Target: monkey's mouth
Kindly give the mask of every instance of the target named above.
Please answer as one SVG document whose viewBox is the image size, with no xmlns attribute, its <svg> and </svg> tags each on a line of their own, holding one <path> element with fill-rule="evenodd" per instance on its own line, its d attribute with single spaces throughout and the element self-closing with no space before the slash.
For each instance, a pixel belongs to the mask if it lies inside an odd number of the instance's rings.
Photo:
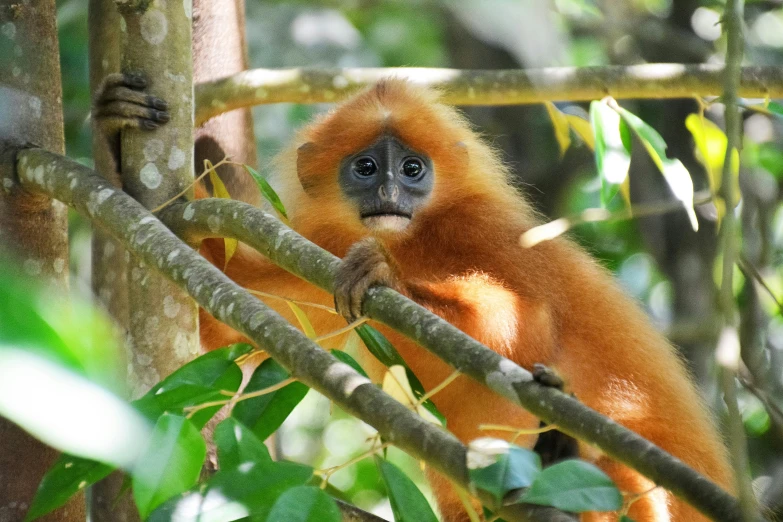
<svg viewBox="0 0 783 522">
<path fill-rule="evenodd" d="M 412 214 L 399 211 L 382 211 L 362 214 L 361 219 L 363 225 L 372 230 L 380 232 L 400 232 L 407 228 L 410 223 L 412 218 Z"/>
</svg>

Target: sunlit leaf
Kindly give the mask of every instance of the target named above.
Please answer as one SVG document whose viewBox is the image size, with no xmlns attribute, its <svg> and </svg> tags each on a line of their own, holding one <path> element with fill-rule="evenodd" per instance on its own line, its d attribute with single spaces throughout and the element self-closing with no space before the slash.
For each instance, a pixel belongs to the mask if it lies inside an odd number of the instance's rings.
<svg viewBox="0 0 783 522">
<path fill-rule="evenodd" d="M 213 188 L 213 196 L 217 198 L 226 199 L 232 199 L 230 194 L 216 171 L 215 167 L 209 159 L 204 159 L 205 168 L 208 172 L 209 178 Z M 224 237 L 225 253 L 224 270 L 235 253 L 238 247 L 238 239 Z"/>
<path fill-rule="evenodd" d="M 698 230 L 698 222 L 693 204 L 693 184 L 690 174 L 680 160 L 668 158 L 666 154 L 667 145 L 659 133 L 648 124 L 630 112 L 619 106 L 613 108 L 618 112 L 625 122 L 634 132 L 644 146 L 651 158 L 663 175 L 675 197 L 681 201 L 689 217 L 693 230 Z"/>
<path fill-rule="evenodd" d="M 27 513 L 25 521 L 30 521 L 42 516 L 64 505 L 73 495 L 109 475 L 115 467 L 71 455 L 63 454 L 49 469 L 39 485 L 35 496 Z"/>
<path fill-rule="evenodd" d="M 162 505 L 152 513 L 147 522 L 219 522 L 239 520 L 252 515 L 252 521 L 264 521 L 278 498 L 285 492 L 295 487 L 305 484 L 312 476 L 312 468 L 302 465 L 289 462 L 274 462 L 264 465 L 252 464 L 235 469 L 221 470 L 205 484 L 192 489 L 188 493 L 171 499 Z"/>
<path fill-rule="evenodd" d="M 553 506 L 559 509 L 573 512 L 596 511 L 613 511 L 622 508 L 622 495 L 609 477 L 603 472 L 592 464 L 579 460 L 567 460 L 544 469 L 536 478 L 530 487 L 521 497 L 521 502 Z"/>
<path fill-rule="evenodd" d="M 595 153 L 596 165 L 601 184 L 601 201 L 604 208 L 612 200 L 628 177 L 630 162 L 630 149 L 624 144 L 621 134 L 621 119 L 618 113 L 610 108 L 605 101 L 592 101 L 590 108 L 590 117 L 595 139 Z"/>
<path fill-rule="evenodd" d="M 590 122 L 578 116 L 570 114 L 564 114 L 567 121 L 570 126 L 574 131 L 591 150 L 595 150 L 595 137 Z"/>
<path fill-rule="evenodd" d="M 467 456 L 467 464 L 471 486 L 491 493 L 497 501 L 502 500 L 505 494 L 512 490 L 530 486 L 541 471 L 541 464 L 540 457 L 533 451 L 519 447 L 499 439 L 482 438 L 472 441 L 469 445 Z"/>
<path fill-rule="evenodd" d="M 296 317 L 303 331 L 307 337 L 311 339 L 316 339 L 317 335 L 312 324 L 307 315 L 299 306 L 291 301 L 286 301 Z"/>
<path fill-rule="evenodd" d="M 232 411 L 232 416 L 250 428 L 260 440 L 264 440 L 277 430 L 294 408 L 304 397 L 308 390 L 307 386 L 299 382 L 293 382 L 283 387 L 270 393 L 238 402 Z M 255 370 L 243 392 L 248 393 L 265 389 L 282 382 L 289 378 L 288 372 L 273 359 L 267 359 Z"/>
<path fill-rule="evenodd" d="M 698 114 L 690 114 L 686 119 L 686 126 L 693 136 L 697 153 L 697 157 L 705 167 L 711 192 L 716 198 L 717 219 L 719 223 L 725 214 L 725 204 L 719 196 L 722 184 L 723 168 L 728 140 L 724 132 L 713 122 Z M 732 153 L 732 162 L 731 166 L 732 176 L 735 185 L 734 190 L 735 199 L 734 206 L 738 203 L 740 198 L 739 181 L 739 152 L 735 149 Z"/>
<path fill-rule="evenodd" d="M 253 346 L 245 343 L 241 343 L 211 351 L 191 361 L 178 369 L 152 388 L 148 393 L 133 403 L 136 408 L 153 421 L 165 412 L 181 415 L 186 415 L 185 408 L 196 406 L 209 402 L 224 400 L 230 398 L 226 393 L 234 393 L 238 390 L 242 380 L 242 372 L 235 362 L 237 358 L 251 351 Z M 189 418 L 197 428 L 201 429 L 222 406 L 214 406 L 200 410 Z"/>
<path fill-rule="evenodd" d="M 142 518 L 146 518 L 155 508 L 170 498 L 187 490 L 197 483 L 206 454 L 206 445 L 198 429 L 187 418 L 165 414 L 158 420 L 149 444 L 144 454 L 138 461 L 132 472 L 133 496 Z"/>
<path fill-rule="evenodd" d="M 416 485 L 398 468 L 386 460 L 376 457 L 375 458 L 380 474 L 386 486 L 394 517 L 396 522 L 437 522 L 437 519 L 426 499 Z"/>
<path fill-rule="evenodd" d="M 570 146 L 571 142 L 569 122 L 565 114 L 564 114 L 551 102 L 548 101 L 544 103 L 551 122 L 552 122 L 555 137 L 558 143 L 561 159 Z"/>
<path fill-rule="evenodd" d="M 247 165 L 242 165 L 255 181 L 262 195 L 273 207 L 286 222 L 288 218 L 286 210 L 282 202 L 277 194 L 271 186 L 261 174 L 251 167 Z"/>
<path fill-rule="evenodd" d="M 15 423 L 43 442 L 62 451 L 120 467 L 131 465 L 145 447 L 151 429 L 146 420 L 124 401 L 104 388 L 90 381 L 78 374 L 48 359 L 21 349 L 0 344 L 0 415 Z"/>
<path fill-rule="evenodd" d="M 779 145 L 771 143 L 760 143 L 758 147 L 757 161 L 760 166 L 769 172 L 779 180 L 783 178 L 783 149 L 781 149 Z"/>
<path fill-rule="evenodd" d="M 234 418 L 230 417 L 222 421 L 215 430 L 214 438 L 218 454 L 220 469 L 225 470 L 238 467 L 247 463 L 265 463 L 272 462 L 269 452 L 263 441 L 258 438 L 250 429 Z"/>
<path fill-rule="evenodd" d="M 419 405 L 409 382 L 407 369 L 399 364 L 388 368 L 383 380 L 382 390 L 409 408 L 414 410 L 424 419 L 436 424 L 440 424 L 440 420 L 427 409 L 423 405 Z"/>
<path fill-rule="evenodd" d="M 317 486 L 299 486 L 288 490 L 278 498 L 268 516 L 265 522 L 341 522 L 342 518 L 339 508 L 333 499 Z"/>
</svg>

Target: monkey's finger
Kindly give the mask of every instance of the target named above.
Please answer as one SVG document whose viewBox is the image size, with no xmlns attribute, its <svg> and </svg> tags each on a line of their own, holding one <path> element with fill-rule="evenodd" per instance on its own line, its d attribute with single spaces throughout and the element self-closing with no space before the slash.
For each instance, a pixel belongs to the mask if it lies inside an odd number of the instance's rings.
<svg viewBox="0 0 783 522">
<path fill-rule="evenodd" d="M 169 121 L 170 117 L 168 112 L 121 101 L 114 101 L 98 108 L 95 114 L 96 118 L 113 117 L 122 117 L 130 119 L 139 119 L 150 120 L 157 123 L 165 123 Z"/>
<path fill-rule="evenodd" d="M 118 116 L 110 116 L 100 118 L 99 122 L 103 131 L 106 136 L 118 136 L 119 131 L 123 129 L 134 128 L 145 130 L 152 130 L 157 129 L 160 125 L 152 120 L 133 118 L 129 118 Z"/>
<path fill-rule="evenodd" d="M 141 90 L 146 88 L 148 84 L 146 77 L 142 73 L 136 72 L 128 72 L 126 73 L 113 73 L 106 76 L 103 81 L 100 90 L 103 91 L 119 86 L 124 86 L 133 89 Z"/>
<path fill-rule="evenodd" d="M 556 371 L 543 364 L 535 363 L 533 366 L 532 374 L 535 381 L 545 386 L 555 388 L 562 390 L 565 384 L 563 379 L 558 375 Z"/>
<path fill-rule="evenodd" d="M 168 105 L 165 100 L 152 96 L 140 91 L 131 89 L 124 86 L 117 86 L 105 90 L 98 101 L 98 105 L 102 106 L 114 101 L 119 101 L 131 103 L 164 111 L 168 109 Z"/>
</svg>

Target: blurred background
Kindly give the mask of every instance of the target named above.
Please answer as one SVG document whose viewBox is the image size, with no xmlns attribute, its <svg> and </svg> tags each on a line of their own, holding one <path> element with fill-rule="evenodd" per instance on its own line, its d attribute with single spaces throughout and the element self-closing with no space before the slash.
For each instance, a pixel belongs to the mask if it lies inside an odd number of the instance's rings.
<svg viewBox="0 0 783 522">
<path fill-rule="evenodd" d="M 250 67 L 338 66 L 343 67 L 413 66 L 482 69 L 635 64 L 653 62 L 722 63 L 725 45 L 718 23 L 724 3 L 707 0 L 445 0 L 391 1 L 369 0 L 289 2 L 246 0 Z M 701 207 L 701 231 L 693 233 L 682 210 L 637 220 L 580 225 L 570 233 L 618 276 L 683 353 L 706 398 L 719 416 L 725 411 L 717 391 L 713 355 L 719 330 L 716 284 L 716 229 L 711 208 Z M 600 206 L 599 187 L 592 150 L 580 143 L 561 156 L 545 106 L 533 106 L 469 108 L 466 112 L 489 141 L 502 150 L 525 192 L 545 215 L 553 218 Z M 748 368 L 740 394 L 740 404 L 750 447 L 752 471 L 759 488 L 783 484 L 783 363 L 783 322 L 780 309 L 767 291 L 738 269 L 735 290 L 742 316 L 742 351 Z M 783 244 L 783 215 L 778 197 L 783 168 L 780 119 L 748 111 L 745 116 L 741 171 L 744 258 L 760 272 L 772 293 L 783 296 L 780 261 Z M 326 400 L 312 392 L 285 425 L 278 450 L 283 456 L 322 468 L 342 463 L 361 452 L 372 430 L 342 412 L 332 412 Z M 86 1 L 57 0 L 68 155 L 91 166 Z M 623 105 L 657 129 L 668 143 L 670 156 L 681 159 L 690 172 L 697 191 L 708 188 L 704 170 L 695 156 L 693 140 L 683 121 L 700 108 L 696 99 L 668 101 L 623 101 Z M 783 1 L 747 0 L 745 61 L 749 64 L 783 64 Z M 255 132 L 262 171 L 298 126 L 328 106 L 282 104 L 254 108 Z M 330 483 L 361 507 L 391 517 L 374 463 L 369 459 L 334 474 Z M 647 154 L 634 154 L 631 169 L 631 195 L 635 204 L 673 199 L 665 183 Z M 72 218 L 72 270 L 85 289 L 89 288 L 89 226 L 74 214 Z M 587 104 L 556 104 L 564 112 L 586 116 Z M 400 454 L 394 458 L 407 471 L 416 474 L 418 465 Z M 720 104 L 710 107 L 708 116 L 722 126 Z M 772 487 L 764 494 L 783 499 L 783 493 Z"/>
</svg>

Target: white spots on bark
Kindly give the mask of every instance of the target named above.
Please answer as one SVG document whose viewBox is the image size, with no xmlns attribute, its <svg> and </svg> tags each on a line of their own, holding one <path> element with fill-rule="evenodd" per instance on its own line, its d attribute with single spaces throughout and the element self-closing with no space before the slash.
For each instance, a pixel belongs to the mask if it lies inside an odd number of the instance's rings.
<svg viewBox="0 0 783 522">
<path fill-rule="evenodd" d="M 10 190 L 13 187 L 14 183 L 12 179 L 10 178 L 3 178 L 3 186 L 6 190 Z"/>
<path fill-rule="evenodd" d="M 168 30 L 168 22 L 166 16 L 160 11 L 155 9 L 151 9 L 141 16 L 140 25 L 140 29 L 142 38 L 151 45 L 158 45 L 164 41 Z"/>
<path fill-rule="evenodd" d="M 181 74 L 175 74 L 167 70 L 164 73 L 165 76 L 172 81 L 182 83 L 186 81 L 186 79 L 185 75 Z"/>
<path fill-rule="evenodd" d="M 127 30 L 127 25 L 126 21 L 124 17 L 121 17 L 120 20 L 120 26 L 121 32 L 125 33 Z"/>
<path fill-rule="evenodd" d="M 172 146 L 169 156 L 168 161 L 168 168 L 171 170 L 175 170 L 181 168 L 185 164 L 186 156 L 185 152 L 175 146 Z"/>
<path fill-rule="evenodd" d="M 42 102 L 40 98 L 33 96 L 28 99 L 28 103 L 31 110 L 34 118 L 39 119 L 42 114 Z"/>
<path fill-rule="evenodd" d="M 35 183 L 42 186 L 44 181 L 44 169 L 42 165 L 39 165 L 33 169 L 32 176 L 33 177 L 29 179 L 34 179 Z"/>
<path fill-rule="evenodd" d="M 162 181 L 162 177 L 156 165 L 152 162 L 148 163 L 139 172 L 141 182 L 149 189 L 153 190 L 159 187 Z"/>
<path fill-rule="evenodd" d="M 18 66 L 14 65 L 12 68 L 12 74 L 14 78 L 18 77 L 21 73 L 21 68 Z"/>
<path fill-rule="evenodd" d="M 222 218 L 218 216 L 212 215 L 207 218 L 207 224 L 210 230 L 214 233 L 218 232 L 222 224 Z"/>
<path fill-rule="evenodd" d="M 41 274 L 43 265 L 43 261 L 38 259 L 28 259 L 24 261 L 23 266 L 25 273 L 31 276 L 36 276 Z"/>
<path fill-rule="evenodd" d="M 55 273 L 60 274 L 62 273 L 65 267 L 65 260 L 62 258 L 56 258 L 53 262 L 53 266 Z"/>
<path fill-rule="evenodd" d="M 175 318 L 179 314 L 181 307 L 180 303 L 173 297 L 169 295 L 163 298 L 163 307 L 164 315 L 169 318 Z"/>
<path fill-rule="evenodd" d="M 192 19 L 192 0 L 183 0 L 183 7 L 185 15 L 188 19 Z"/>
<path fill-rule="evenodd" d="M 0 32 L 4 36 L 10 40 L 14 40 L 16 33 L 16 27 L 14 23 L 9 21 L 4 24 L 0 27 Z"/>
<path fill-rule="evenodd" d="M 113 189 L 107 188 L 106 188 L 98 192 L 96 200 L 98 205 L 102 204 L 106 201 L 112 196 L 114 192 Z"/>
<path fill-rule="evenodd" d="M 360 386 L 366 384 L 371 384 L 370 380 L 356 373 L 356 371 L 347 364 L 341 362 L 337 362 L 330 365 L 324 375 L 326 381 L 341 381 L 342 391 L 346 398 L 350 397 L 353 392 Z"/>
<path fill-rule="evenodd" d="M 147 354 L 142 353 L 138 353 L 136 356 L 136 360 L 139 365 L 142 366 L 149 366 L 153 361 L 152 357 Z"/>
<path fill-rule="evenodd" d="M 497 371 L 490 372 L 486 378 L 486 383 L 489 388 L 503 396 L 517 403 L 519 402 L 516 390 L 514 388 L 515 384 L 532 380 L 532 374 L 524 370 L 508 359 L 503 358 L 500 363 Z"/>
<path fill-rule="evenodd" d="M 153 162 L 159 158 L 163 152 L 165 146 L 163 141 L 158 139 L 149 139 L 145 144 L 143 150 L 143 154 L 147 162 Z"/>
<path fill-rule="evenodd" d="M 192 204 L 187 204 L 183 212 L 183 219 L 186 221 L 191 221 L 195 213 L 195 209 Z"/>
</svg>

